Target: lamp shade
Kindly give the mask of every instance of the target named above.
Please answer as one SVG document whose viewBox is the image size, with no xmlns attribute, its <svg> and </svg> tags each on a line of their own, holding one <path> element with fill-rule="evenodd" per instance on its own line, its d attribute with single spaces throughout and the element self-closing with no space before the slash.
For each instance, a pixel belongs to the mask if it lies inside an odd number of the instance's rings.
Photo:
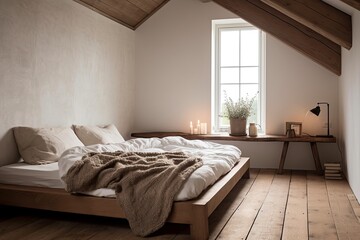
<svg viewBox="0 0 360 240">
<path fill-rule="evenodd" d="M 330 135 L 330 125 L 329 114 L 330 116 L 329 111 L 329 103 L 325 102 L 317 102 L 318 106 L 310 110 L 314 115 L 319 116 L 321 110 L 319 104 L 326 104 L 327 106 L 327 135 L 318 135 L 316 136 L 323 137 L 332 137 L 334 136 Z"/>
<path fill-rule="evenodd" d="M 319 106 L 318 106 L 314 108 L 309 111 L 311 112 L 317 116 L 319 116 L 321 110 Z"/>
</svg>

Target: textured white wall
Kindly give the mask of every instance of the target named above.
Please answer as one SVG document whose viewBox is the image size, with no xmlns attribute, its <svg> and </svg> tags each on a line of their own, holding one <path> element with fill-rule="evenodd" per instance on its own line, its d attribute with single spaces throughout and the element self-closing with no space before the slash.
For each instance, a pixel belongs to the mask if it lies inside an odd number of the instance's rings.
<svg viewBox="0 0 360 240">
<path fill-rule="evenodd" d="M 17 152 L 11 129 L 12 127 L 20 125 L 39 127 L 69 126 L 73 124 L 94 124 L 115 123 L 124 137 L 128 137 L 132 128 L 134 104 L 135 48 L 134 32 L 70 0 L 33 0 L 0 0 L 0 165 L 14 161 L 17 156 Z"/>
<path fill-rule="evenodd" d="M 350 50 L 342 49 L 342 60 L 343 62 L 342 75 L 339 82 L 340 96 L 340 115 L 341 144 L 345 161 L 345 169 L 347 173 L 347 178 L 350 185 L 358 200 L 360 200 L 360 122 L 360 109 L 359 105 L 360 101 L 360 24 L 360 12 L 355 10 L 352 16 L 353 32 L 353 45 Z"/>
<path fill-rule="evenodd" d="M 206 3 L 196 0 L 172 0 L 136 30 L 136 108 L 135 131 L 188 131 L 188 125 L 190 120 L 196 121 L 198 119 L 210 123 L 211 112 L 211 19 L 232 18 L 237 17 L 213 2 Z M 337 135 L 338 115 L 338 77 L 271 36 L 267 36 L 267 68 L 266 72 L 267 84 L 267 98 L 266 118 L 267 134 L 283 134 L 286 121 L 299 121 L 304 123 L 304 131 L 313 134 L 320 134 L 327 130 L 320 127 L 327 120 L 310 116 L 305 117 L 308 110 L 314 107 L 318 101 L 328 101 L 331 106 L 331 117 L 332 133 Z M 273 168 L 278 166 L 282 143 L 273 143 L 222 142 L 239 146 L 247 156 L 252 156 L 252 167 L 266 167 Z M 310 169 L 314 167 L 310 147 L 306 144 L 290 144 L 287 161 L 284 168 Z M 339 153 L 336 144 L 319 144 L 320 157 L 324 160 L 331 161 L 339 160 Z M 323 112 L 326 117 L 326 107 Z"/>
<path fill-rule="evenodd" d="M 349 50 L 342 48 L 342 74 L 339 81 L 339 142 L 342 152 L 344 168 L 349 183 L 358 200 L 360 200 L 360 147 L 360 129 L 359 125 L 360 119 L 360 109 L 358 105 L 360 102 L 360 23 L 360 12 L 354 8 L 340 1 L 334 0 L 325 0 L 325 1 L 352 16 L 352 27 L 353 31 L 352 48 Z"/>
</svg>

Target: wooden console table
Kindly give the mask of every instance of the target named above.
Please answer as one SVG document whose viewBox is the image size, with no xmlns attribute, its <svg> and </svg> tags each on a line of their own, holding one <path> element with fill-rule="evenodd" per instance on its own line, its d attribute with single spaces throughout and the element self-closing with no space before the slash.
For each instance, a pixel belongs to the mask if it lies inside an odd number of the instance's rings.
<svg viewBox="0 0 360 240">
<path fill-rule="evenodd" d="M 260 135 L 256 137 L 242 136 L 230 136 L 226 134 L 196 135 L 196 134 L 191 135 L 191 134 L 180 132 L 145 132 L 143 133 L 132 133 L 131 135 L 132 137 L 145 138 L 157 137 L 159 138 L 171 136 L 180 136 L 190 140 L 216 140 L 239 141 L 262 142 L 283 142 L 283 146 L 279 166 L 278 173 L 282 174 L 284 166 L 288 148 L 290 142 L 308 142 L 310 145 L 316 169 L 318 174 L 322 174 L 323 172 L 317 147 L 317 143 L 336 143 L 336 137 L 318 137 L 308 136 L 288 137 L 284 135 Z"/>
</svg>

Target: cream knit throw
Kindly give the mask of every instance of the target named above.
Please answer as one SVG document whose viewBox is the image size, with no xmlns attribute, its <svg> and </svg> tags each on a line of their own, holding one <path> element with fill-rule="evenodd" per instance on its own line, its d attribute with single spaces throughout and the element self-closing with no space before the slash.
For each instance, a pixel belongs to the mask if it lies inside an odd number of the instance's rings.
<svg viewBox="0 0 360 240">
<path fill-rule="evenodd" d="M 63 178 L 66 184 L 66 190 L 70 192 L 85 192 L 101 188 L 109 188 L 115 190 L 118 202 L 124 211 L 129 222 L 131 228 L 134 233 L 140 236 L 144 236 L 149 235 L 163 226 L 172 209 L 173 200 L 183 184 L 190 174 L 202 165 L 202 160 L 194 157 L 189 157 L 181 152 L 150 153 L 136 152 L 126 152 L 118 151 L 116 152 L 90 153 L 86 155 L 72 166 Z"/>
</svg>

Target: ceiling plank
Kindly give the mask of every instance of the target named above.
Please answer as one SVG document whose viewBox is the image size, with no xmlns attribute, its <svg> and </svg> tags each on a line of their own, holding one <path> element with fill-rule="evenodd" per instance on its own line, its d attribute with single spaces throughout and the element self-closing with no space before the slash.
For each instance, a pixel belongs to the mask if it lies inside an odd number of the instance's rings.
<svg viewBox="0 0 360 240">
<path fill-rule="evenodd" d="M 158 3 L 156 4 L 160 4 L 164 2 L 164 0 L 153 0 L 151 1 Z"/>
<path fill-rule="evenodd" d="M 79 3 L 125 26 L 133 30 L 134 30 L 163 6 L 170 0 L 73 0 Z"/>
<path fill-rule="evenodd" d="M 355 8 L 360 11 L 360 0 L 340 0 L 343 2 L 353 7 L 354 8 Z"/>
<path fill-rule="evenodd" d="M 95 0 L 96 8 L 108 14 L 113 16 L 118 19 L 122 20 L 130 25 L 134 27 L 139 21 L 145 17 L 146 17 L 147 13 L 140 8 L 130 2 L 126 0 Z M 90 1 L 88 0 L 82 0 L 85 1 Z M 94 0 L 89 0 L 92 1 Z"/>
<path fill-rule="evenodd" d="M 131 3 L 125 0 L 74 0 L 77 2 L 105 16 L 134 30 L 136 24 L 144 18 L 148 14 Z"/>
<path fill-rule="evenodd" d="M 132 0 L 129 0 L 127 1 L 133 4 L 144 11 L 149 14 L 150 13 L 158 6 L 158 3 L 151 1 Z"/>
<path fill-rule="evenodd" d="M 338 75 L 341 75 L 341 47 L 307 27 L 299 23 L 285 15 L 263 3 L 259 0 L 213 0 L 213 1 L 231 11 L 250 23 L 271 34 L 285 43 L 301 52 L 329 70 Z"/>
<path fill-rule="evenodd" d="M 101 10 L 96 7 L 95 6 L 95 5 L 91 3 L 93 2 L 81 0 L 73 0 L 76 2 L 98 13 L 110 19 L 127 27 L 133 30 L 135 30 L 134 26 L 131 25 L 126 22 L 111 15 L 106 13 L 105 12 Z"/>
<path fill-rule="evenodd" d="M 351 16 L 341 11 L 322 1 L 316 0 L 318 1 L 290 0 L 260 0 L 265 3 L 291 18 L 310 28 L 336 43 L 348 49 L 350 49 L 352 45 L 352 27 Z M 340 23 L 338 19 L 344 19 Z"/>
</svg>

